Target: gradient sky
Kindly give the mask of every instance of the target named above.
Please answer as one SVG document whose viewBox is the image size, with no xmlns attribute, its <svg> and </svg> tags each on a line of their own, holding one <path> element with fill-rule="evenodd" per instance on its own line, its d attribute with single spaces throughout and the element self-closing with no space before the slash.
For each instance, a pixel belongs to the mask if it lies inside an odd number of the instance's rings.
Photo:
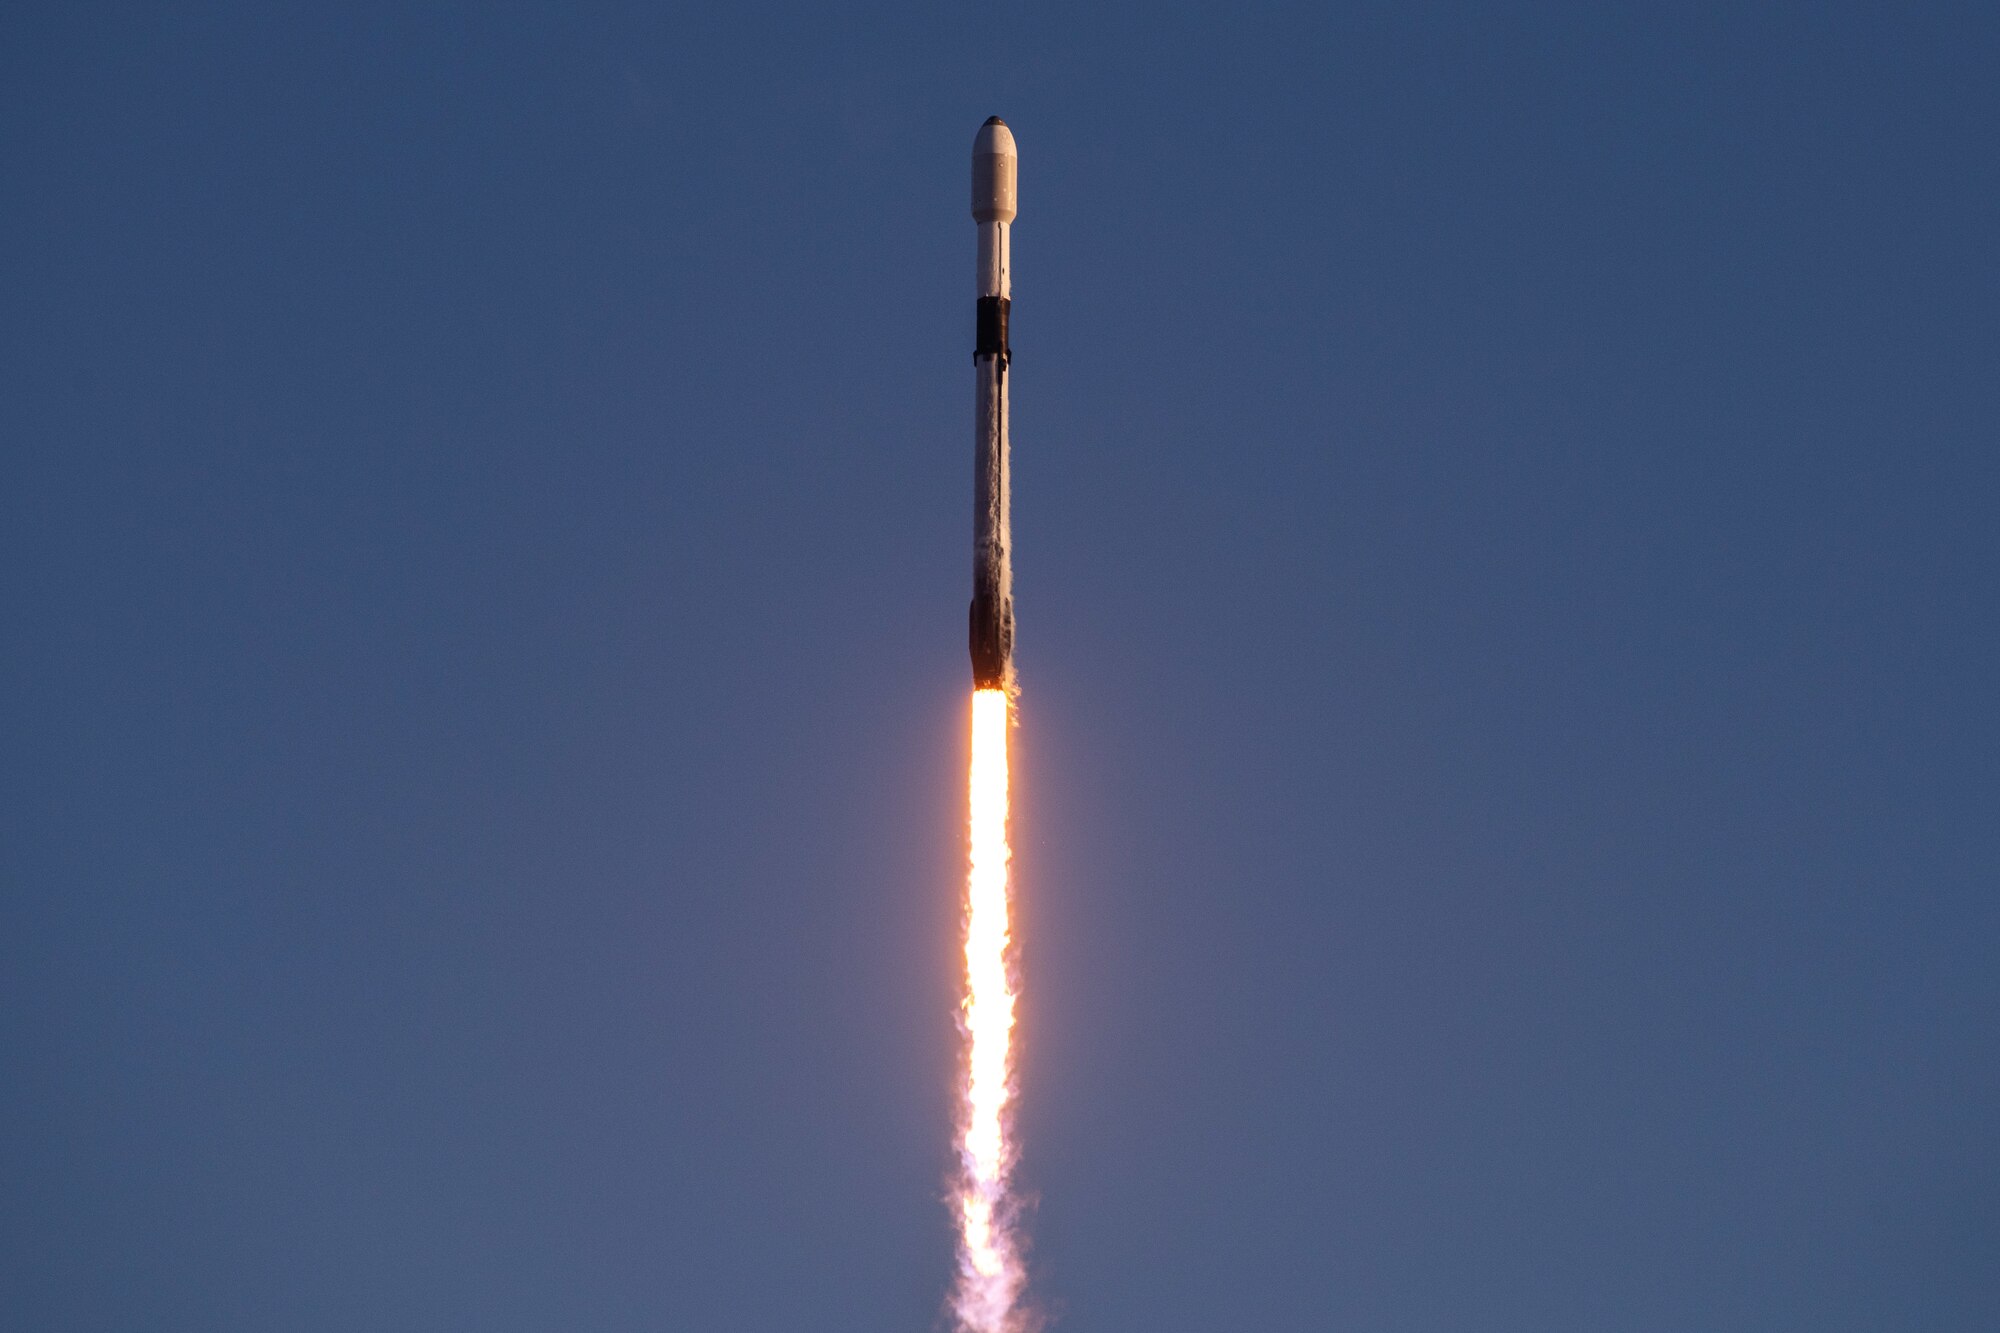
<svg viewBox="0 0 2000 1333">
<path fill-rule="evenodd" d="M 998 112 L 1022 146 L 1014 322 L 1024 1183 L 1038 1194 L 1036 1284 L 1066 1333 L 1990 1330 L 2000 1326 L 2000 167 L 2000 16 L 1991 5 L 17 5 L 0 22 L 0 691 L 1 1327 L 28 1331 L 930 1331 L 946 1288 L 971 501 L 972 134 Z"/>
</svg>

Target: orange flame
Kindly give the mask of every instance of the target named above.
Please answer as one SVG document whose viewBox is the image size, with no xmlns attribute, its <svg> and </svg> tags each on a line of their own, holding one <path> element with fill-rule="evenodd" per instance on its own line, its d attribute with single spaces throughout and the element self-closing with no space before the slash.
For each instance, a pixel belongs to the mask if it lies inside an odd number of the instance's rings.
<svg viewBox="0 0 2000 1333">
<path fill-rule="evenodd" d="M 1025 1281 L 1008 1178 L 1013 1162 L 1006 1121 L 1010 1090 L 1010 1043 L 1015 1001 L 1008 974 L 1010 850 L 1007 839 L 1009 804 L 1008 733 L 1010 702 L 1005 690 L 980 690 L 973 695 L 969 814 L 970 847 L 965 946 L 967 984 L 962 1020 L 967 1044 L 967 1078 L 962 1111 L 958 1197 L 960 1216 L 959 1276 L 952 1309 L 964 1333 L 1023 1333 L 1028 1323 L 1017 1307 Z"/>
</svg>

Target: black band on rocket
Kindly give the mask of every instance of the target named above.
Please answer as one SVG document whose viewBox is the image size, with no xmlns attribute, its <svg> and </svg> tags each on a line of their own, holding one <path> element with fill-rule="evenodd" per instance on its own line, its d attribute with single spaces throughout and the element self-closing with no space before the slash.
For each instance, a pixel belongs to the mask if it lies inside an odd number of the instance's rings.
<svg viewBox="0 0 2000 1333">
<path fill-rule="evenodd" d="M 991 296 L 977 298 L 977 309 L 975 359 L 990 356 L 998 356 L 1004 364 L 1010 361 L 1008 341 L 1009 300 L 1004 297 Z"/>
</svg>

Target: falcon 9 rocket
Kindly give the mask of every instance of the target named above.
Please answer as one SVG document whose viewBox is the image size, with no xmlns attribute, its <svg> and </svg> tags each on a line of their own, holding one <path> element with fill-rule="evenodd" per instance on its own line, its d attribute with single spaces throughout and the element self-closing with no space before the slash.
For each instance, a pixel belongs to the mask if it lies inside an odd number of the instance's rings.
<svg viewBox="0 0 2000 1333">
<path fill-rule="evenodd" d="M 1010 226 L 1016 214 L 1017 157 L 1014 137 L 998 116 L 987 119 L 974 141 L 972 181 L 972 216 L 978 225 L 975 363 L 975 475 L 973 598 L 970 606 L 969 644 L 976 689 L 1007 689 L 1011 686 L 1014 620 L 1011 602 L 1008 406 L 1007 376 L 1010 358 L 1008 332 L 1011 283 Z"/>
</svg>

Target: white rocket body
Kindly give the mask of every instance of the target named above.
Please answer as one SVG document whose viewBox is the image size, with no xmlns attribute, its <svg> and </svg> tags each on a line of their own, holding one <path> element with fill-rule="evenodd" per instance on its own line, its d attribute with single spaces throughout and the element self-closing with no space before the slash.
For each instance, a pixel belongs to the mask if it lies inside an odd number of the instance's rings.
<svg viewBox="0 0 2000 1333">
<path fill-rule="evenodd" d="M 975 365 L 975 486 L 973 596 L 970 611 L 969 642 L 976 688 L 1007 688 L 1011 682 L 1013 627 L 1010 548 L 1008 402 L 1007 375 L 1009 365 L 1008 322 L 1011 294 L 1010 225 L 1016 214 L 1017 153 L 1011 131 L 997 116 L 980 127 L 973 152 L 972 213 L 978 227 Z"/>
</svg>

